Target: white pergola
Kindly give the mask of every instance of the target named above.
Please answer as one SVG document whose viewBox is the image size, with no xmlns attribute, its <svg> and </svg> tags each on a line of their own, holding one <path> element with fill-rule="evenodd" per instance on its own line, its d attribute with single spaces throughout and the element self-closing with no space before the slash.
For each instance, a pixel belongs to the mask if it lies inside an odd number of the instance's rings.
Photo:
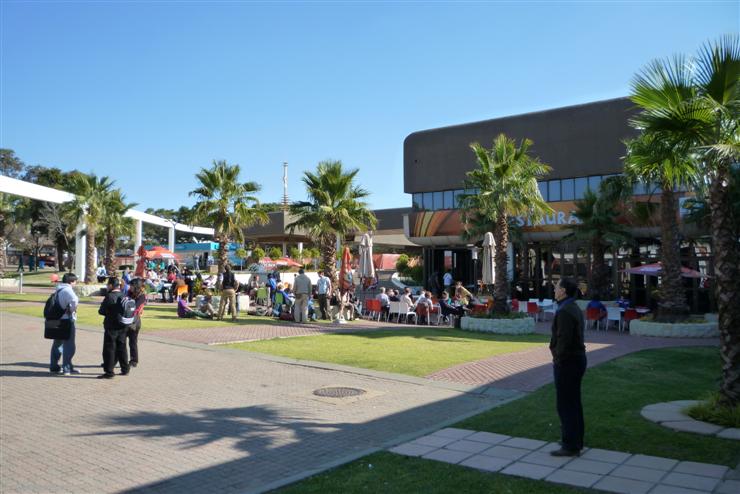
<svg viewBox="0 0 740 494">
<path fill-rule="evenodd" d="M 129 209 L 124 215 L 135 219 L 135 253 L 142 244 L 142 226 L 144 222 L 168 228 L 168 248 L 174 252 L 175 246 L 175 230 L 189 233 L 213 236 L 215 230 L 211 228 L 187 225 L 132 209 Z M 73 194 L 63 191 L 19 180 L 4 176 L 0 176 L 0 192 L 53 203 L 61 203 L 70 202 L 76 198 Z M 85 253 L 86 245 L 85 224 L 80 222 L 75 229 L 76 249 L 75 272 L 79 277 L 84 278 L 86 258 Z"/>
</svg>

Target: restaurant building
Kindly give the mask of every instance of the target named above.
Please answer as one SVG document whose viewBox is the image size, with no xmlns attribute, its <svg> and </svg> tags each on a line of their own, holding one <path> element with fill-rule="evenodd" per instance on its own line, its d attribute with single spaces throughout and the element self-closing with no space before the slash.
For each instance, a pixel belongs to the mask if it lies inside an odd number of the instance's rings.
<svg viewBox="0 0 740 494">
<path fill-rule="evenodd" d="M 404 142 L 404 191 L 412 197 L 412 211 L 405 216 L 404 225 L 406 235 L 412 243 L 422 246 L 426 278 L 451 270 L 454 277 L 471 286 L 480 276 L 480 263 L 476 260 L 478 242 L 462 239 L 463 227 L 457 207 L 459 195 L 465 192 L 462 185 L 467 173 L 478 166 L 469 145 L 474 141 L 489 148 L 497 135 L 503 133 L 519 142 L 526 137 L 534 142 L 529 152 L 553 169 L 539 184 L 541 194 L 555 212 L 534 225 L 530 218 L 516 218 L 523 238 L 509 246 L 509 279 L 520 286 L 525 285 L 530 296 L 552 297 L 553 287 L 562 276 L 576 276 L 584 286 L 588 281 L 590 267 L 589 246 L 561 241 L 570 231 L 568 226 L 580 221 L 574 213 L 575 205 L 587 189 L 597 190 L 601 180 L 623 172 L 624 141 L 637 135 L 627 122 L 635 112 L 634 105 L 626 98 L 615 99 L 416 132 L 409 135 Z M 607 254 L 607 261 L 612 270 L 612 288 L 615 299 L 620 291 L 629 291 L 636 303 L 647 304 L 653 302 L 657 278 L 624 275 L 621 270 L 643 263 L 656 262 L 659 248 L 659 225 L 650 219 L 643 224 L 629 226 L 638 243 L 630 249 L 612 251 Z M 712 272 L 708 246 L 690 236 L 696 232 L 681 224 L 686 247 L 682 251 L 684 264 L 703 273 Z M 693 311 L 707 310 L 713 305 L 704 280 L 687 281 L 687 294 Z M 633 191 L 638 200 L 658 202 L 656 188 L 641 183 Z M 530 267 L 526 273 L 521 272 L 521 265 Z M 521 262 L 525 255 L 529 263 Z"/>
</svg>

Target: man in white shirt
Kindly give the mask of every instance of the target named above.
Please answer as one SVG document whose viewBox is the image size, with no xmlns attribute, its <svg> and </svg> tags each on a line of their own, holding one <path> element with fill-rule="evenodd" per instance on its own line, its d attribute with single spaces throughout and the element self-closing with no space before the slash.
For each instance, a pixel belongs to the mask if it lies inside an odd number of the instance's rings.
<svg viewBox="0 0 740 494">
<path fill-rule="evenodd" d="M 317 289 L 321 314 L 321 318 L 327 321 L 330 317 L 329 302 L 328 298 L 331 293 L 332 287 L 331 280 L 325 273 L 321 272 L 319 274 L 319 279 L 317 283 Z"/>
<path fill-rule="evenodd" d="M 447 291 L 450 296 L 453 296 L 452 287 L 453 281 L 453 277 L 450 271 L 451 270 L 447 270 L 443 276 L 443 282 L 445 291 Z"/>
<path fill-rule="evenodd" d="M 293 287 L 295 295 L 294 316 L 294 320 L 297 322 L 308 322 L 308 299 L 311 292 L 311 280 L 305 273 L 303 267 L 299 271 L 299 275 L 295 278 Z"/>
<path fill-rule="evenodd" d="M 387 319 L 389 314 L 390 308 L 390 300 L 386 292 L 386 288 L 381 286 L 379 296 L 378 294 L 377 299 L 381 301 L 381 312 Z"/>
<path fill-rule="evenodd" d="M 72 273 L 65 273 L 62 278 L 62 282 L 57 285 L 55 293 L 59 305 L 65 311 L 61 318 L 65 320 L 70 320 L 70 337 L 66 340 L 60 340 L 54 339 L 52 344 L 50 358 L 50 372 L 54 374 L 62 374 L 66 376 L 73 374 L 80 374 L 79 370 L 75 369 L 72 363 L 72 359 L 76 351 L 75 338 L 75 333 L 76 309 L 80 300 L 73 289 L 77 280 L 77 276 Z M 62 365 L 60 369 L 59 362 L 60 357 L 62 357 Z"/>
</svg>

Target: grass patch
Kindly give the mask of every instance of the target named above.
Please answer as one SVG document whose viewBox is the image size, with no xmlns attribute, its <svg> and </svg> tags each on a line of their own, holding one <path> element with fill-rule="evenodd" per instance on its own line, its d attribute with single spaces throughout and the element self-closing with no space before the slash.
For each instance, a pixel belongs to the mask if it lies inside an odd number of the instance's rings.
<svg viewBox="0 0 740 494">
<path fill-rule="evenodd" d="M 53 274 L 58 274 L 60 279 L 64 272 L 59 272 L 54 269 L 45 269 L 37 272 L 24 272 L 23 282 L 24 286 L 29 286 L 52 287 L 51 276 Z M 20 273 L 7 271 L 5 274 L 5 278 L 19 278 Z"/>
<path fill-rule="evenodd" d="M 435 461 L 401 456 L 386 452 L 379 452 L 275 491 L 280 494 L 323 494 L 330 493 L 353 494 L 367 493 L 400 494 L 416 493 L 435 494 L 462 493 L 470 494 L 497 493 L 556 494 L 586 493 L 591 491 L 558 485 L 543 481 L 539 481 L 479 471 L 474 469 Z"/>
<path fill-rule="evenodd" d="M 583 385 L 583 397 L 586 428 L 586 446 L 686 460 L 723 464 L 733 468 L 740 462 L 740 442 L 670 430 L 640 417 L 640 411 L 645 405 L 662 402 L 697 398 L 716 388 L 721 366 L 717 349 L 701 347 L 646 350 L 605 363 L 587 371 Z M 559 422 L 555 409 L 554 385 L 548 385 L 521 399 L 458 423 L 456 427 L 501 433 L 549 441 L 560 440 Z"/>
<path fill-rule="evenodd" d="M 697 420 L 711 423 L 725 427 L 729 427 L 740 428 L 740 405 L 734 407 L 730 407 L 720 404 L 720 393 L 714 393 L 705 401 L 689 408 L 687 412 L 689 416 Z"/>
<path fill-rule="evenodd" d="M 15 302 L 40 302 L 45 303 L 52 291 L 50 290 L 48 294 L 36 293 L 25 293 L 21 294 L 15 293 L 0 293 L 0 302 L 14 303 Z"/>
<path fill-rule="evenodd" d="M 381 330 L 350 334 L 336 334 L 284 339 L 277 339 L 228 345 L 234 348 L 305 360 L 319 361 L 416 376 L 424 376 L 448 367 L 497 355 L 543 346 L 549 339 L 543 335 L 499 335 L 426 327 Z"/>
</svg>

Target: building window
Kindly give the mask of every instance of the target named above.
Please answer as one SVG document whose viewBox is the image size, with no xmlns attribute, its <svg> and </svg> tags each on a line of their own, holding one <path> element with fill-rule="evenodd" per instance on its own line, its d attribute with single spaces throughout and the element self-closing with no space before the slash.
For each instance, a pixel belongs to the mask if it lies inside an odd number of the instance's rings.
<svg viewBox="0 0 740 494">
<path fill-rule="evenodd" d="M 454 208 L 458 208 L 460 207 L 459 203 L 459 199 L 464 192 L 462 189 L 458 189 L 454 191 L 454 199 L 453 204 L 454 202 Z"/>
<path fill-rule="evenodd" d="M 597 193 L 599 189 L 599 186 L 601 182 L 602 178 L 601 176 L 590 176 L 592 177 L 588 177 L 588 188 L 590 188 L 593 192 Z"/>
<path fill-rule="evenodd" d="M 561 182 L 561 200 L 565 201 L 574 200 L 575 196 L 574 191 L 574 179 L 563 179 Z"/>
<path fill-rule="evenodd" d="M 453 194 L 453 190 L 448 190 L 450 191 L 444 191 L 443 194 L 443 209 L 454 209 Z"/>
<path fill-rule="evenodd" d="M 581 177 L 574 180 L 575 184 L 575 188 L 574 199 L 579 200 L 583 198 L 585 191 L 588 186 L 588 181 L 586 177 Z"/>
<path fill-rule="evenodd" d="M 428 210 L 433 210 L 433 194 L 430 192 L 426 192 L 424 193 L 423 194 L 423 209 Z"/>
<path fill-rule="evenodd" d="M 438 210 L 443 209 L 443 193 L 441 192 L 434 192 L 433 194 L 434 206 L 434 210 Z"/>
<path fill-rule="evenodd" d="M 548 201 L 547 186 L 547 182 L 539 181 L 538 180 L 538 185 L 540 193 L 542 197 L 545 201 Z"/>
<path fill-rule="evenodd" d="M 423 209 L 422 200 L 422 194 L 420 193 L 414 193 L 412 196 L 412 205 L 413 209 L 417 209 L 418 210 Z"/>
<path fill-rule="evenodd" d="M 552 202 L 561 200 L 560 180 L 550 180 L 548 183 L 548 201 Z"/>
</svg>

